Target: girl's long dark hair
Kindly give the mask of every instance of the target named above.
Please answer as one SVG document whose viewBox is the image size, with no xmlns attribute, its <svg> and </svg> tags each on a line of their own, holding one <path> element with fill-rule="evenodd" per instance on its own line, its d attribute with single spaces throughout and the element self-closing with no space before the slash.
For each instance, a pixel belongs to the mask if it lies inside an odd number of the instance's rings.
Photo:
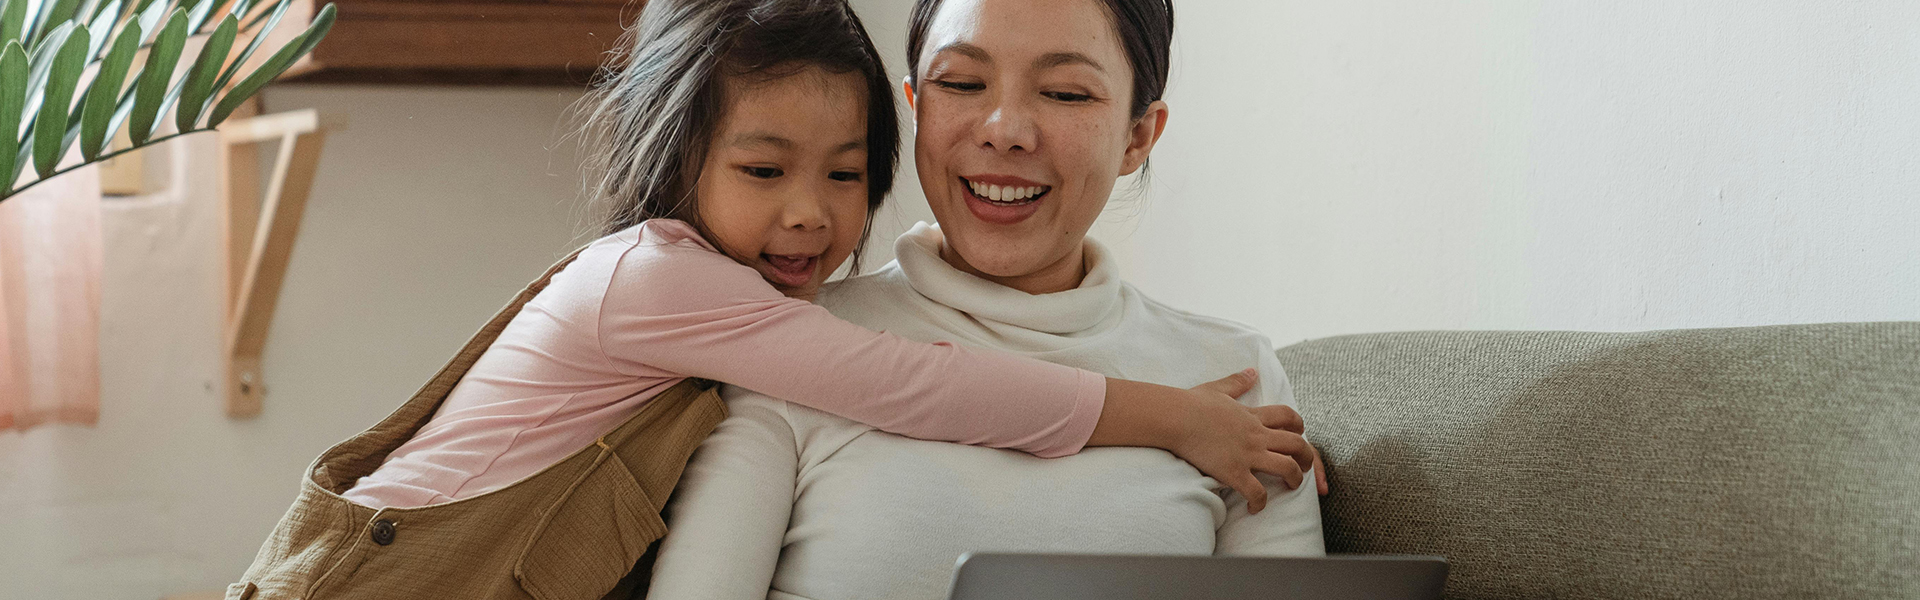
<svg viewBox="0 0 1920 600">
<path fill-rule="evenodd" d="M 616 55 L 601 70 L 584 104 L 588 107 L 584 129 L 593 200 L 602 212 L 601 235 L 615 233 L 652 218 L 681 218 L 704 232 L 693 192 L 712 136 L 726 108 L 726 78 L 767 81 L 815 66 L 834 73 L 859 72 L 867 84 L 868 226 L 892 186 L 899 153 L 899 128 L 893 94 L 881 59 L 865 29 L 846 0 L 650 0 L 617 45 Z M 857 273 L 866 234 L 852 256 Z"/>
</svg>

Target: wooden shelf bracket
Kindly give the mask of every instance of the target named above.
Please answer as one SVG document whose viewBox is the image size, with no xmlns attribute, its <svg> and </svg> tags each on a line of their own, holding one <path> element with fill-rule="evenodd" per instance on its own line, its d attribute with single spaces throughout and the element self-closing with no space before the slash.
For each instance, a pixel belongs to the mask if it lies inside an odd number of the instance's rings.
<svg viewBox="0 0 1920 600">
<path fill-rule="evenodd" d="M 231 121 L 218 128 L 222 139 L 220 163 L 226 172 L 222 178 L 226 256 L 227 317 L 225 336 L 227 367 L 226 413 L 233 418 L 247 418 L 260 414 L 264 392 L 260 358 L 318 164 L 325 133 L 316 110 L 303 109 Z M 255 144 L 278 144 L 275 161 L 267 175 L 264 198 L 260 193 L 259 149 Z"/>
</svg>

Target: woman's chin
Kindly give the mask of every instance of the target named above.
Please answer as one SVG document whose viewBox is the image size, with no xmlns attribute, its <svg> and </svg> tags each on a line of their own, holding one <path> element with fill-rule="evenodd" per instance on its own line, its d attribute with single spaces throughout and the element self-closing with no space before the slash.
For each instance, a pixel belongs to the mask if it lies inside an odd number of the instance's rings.
<svg viewBox="0 0 1920 600">
<path fill-rule="evenodd" d="M 942 258 L 955 267 L 965 272 L 988 279 L 1001 281 L 1026 277 L 1037 273 L 1052 261 L 1040 259 L 1041 255 L 1050 254 L 1049 249 L 1035 247 L 1022 236 L 1000 235 L 984 232 L 961 235 L 969 242 L 957 245 L 951 233 L 942 248 Z"/>
</svg>

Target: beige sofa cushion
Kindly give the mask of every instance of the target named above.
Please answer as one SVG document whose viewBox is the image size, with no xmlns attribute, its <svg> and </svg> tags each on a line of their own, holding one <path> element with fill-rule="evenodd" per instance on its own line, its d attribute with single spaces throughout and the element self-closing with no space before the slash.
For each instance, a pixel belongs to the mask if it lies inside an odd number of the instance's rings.
<svg viewBox="0 0 1920 600">
<path fill-rule="evenodd" d="M 1920 598 L 1920 322 L 1810 325 L 1623 333 L 1525 332 L 1422 332 L 1356 335 L 1304 342 L 1278 351 L 1308 423 L 1308 435 L 1326 454 L 1334 493 L 1322 505 L 1329 552 L 1441 554 L 1454 564 L 1446 595 L 1455 598 L 1810 598 Z"/>
</svg>

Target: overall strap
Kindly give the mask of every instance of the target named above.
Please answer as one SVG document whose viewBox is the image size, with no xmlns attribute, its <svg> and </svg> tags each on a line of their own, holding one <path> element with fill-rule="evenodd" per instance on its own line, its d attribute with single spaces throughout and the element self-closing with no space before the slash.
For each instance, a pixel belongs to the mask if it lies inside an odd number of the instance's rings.
<svg viewBox="0 0 1920 600">
<path fill-rule="evenodd" d="M 313 466 L 312 479 L 324 488 L 338 493 L 378 467 L 391 452 L 407 441 L 432 418 L 451 391 L 526 304 L 544 289 L 555 275 L 576 259 L 585 246 L 570 253 L 553 265 L 540 277 L 529 284 L 476 333 L 442 369 L 406 402 L 372 428 L 338 445 Z"/>
<path fill-rule="evenodd" d="M 681 418 L 684 411 L 703 404 L 710 405 L 702 408 L 724 419 L 725 412 L 719 396 L 719 382 L 695 378 L 685 378 L 651 398 L 639 412 L 598 439 L 597 443 L 610 450 L 621 447 L 636 436 L 653 427 L 662 420 Z M 711 409 L 718 407 L 717 412 Z M 711 395 L 711 399 L 703 398 Z"/>
</svg>

